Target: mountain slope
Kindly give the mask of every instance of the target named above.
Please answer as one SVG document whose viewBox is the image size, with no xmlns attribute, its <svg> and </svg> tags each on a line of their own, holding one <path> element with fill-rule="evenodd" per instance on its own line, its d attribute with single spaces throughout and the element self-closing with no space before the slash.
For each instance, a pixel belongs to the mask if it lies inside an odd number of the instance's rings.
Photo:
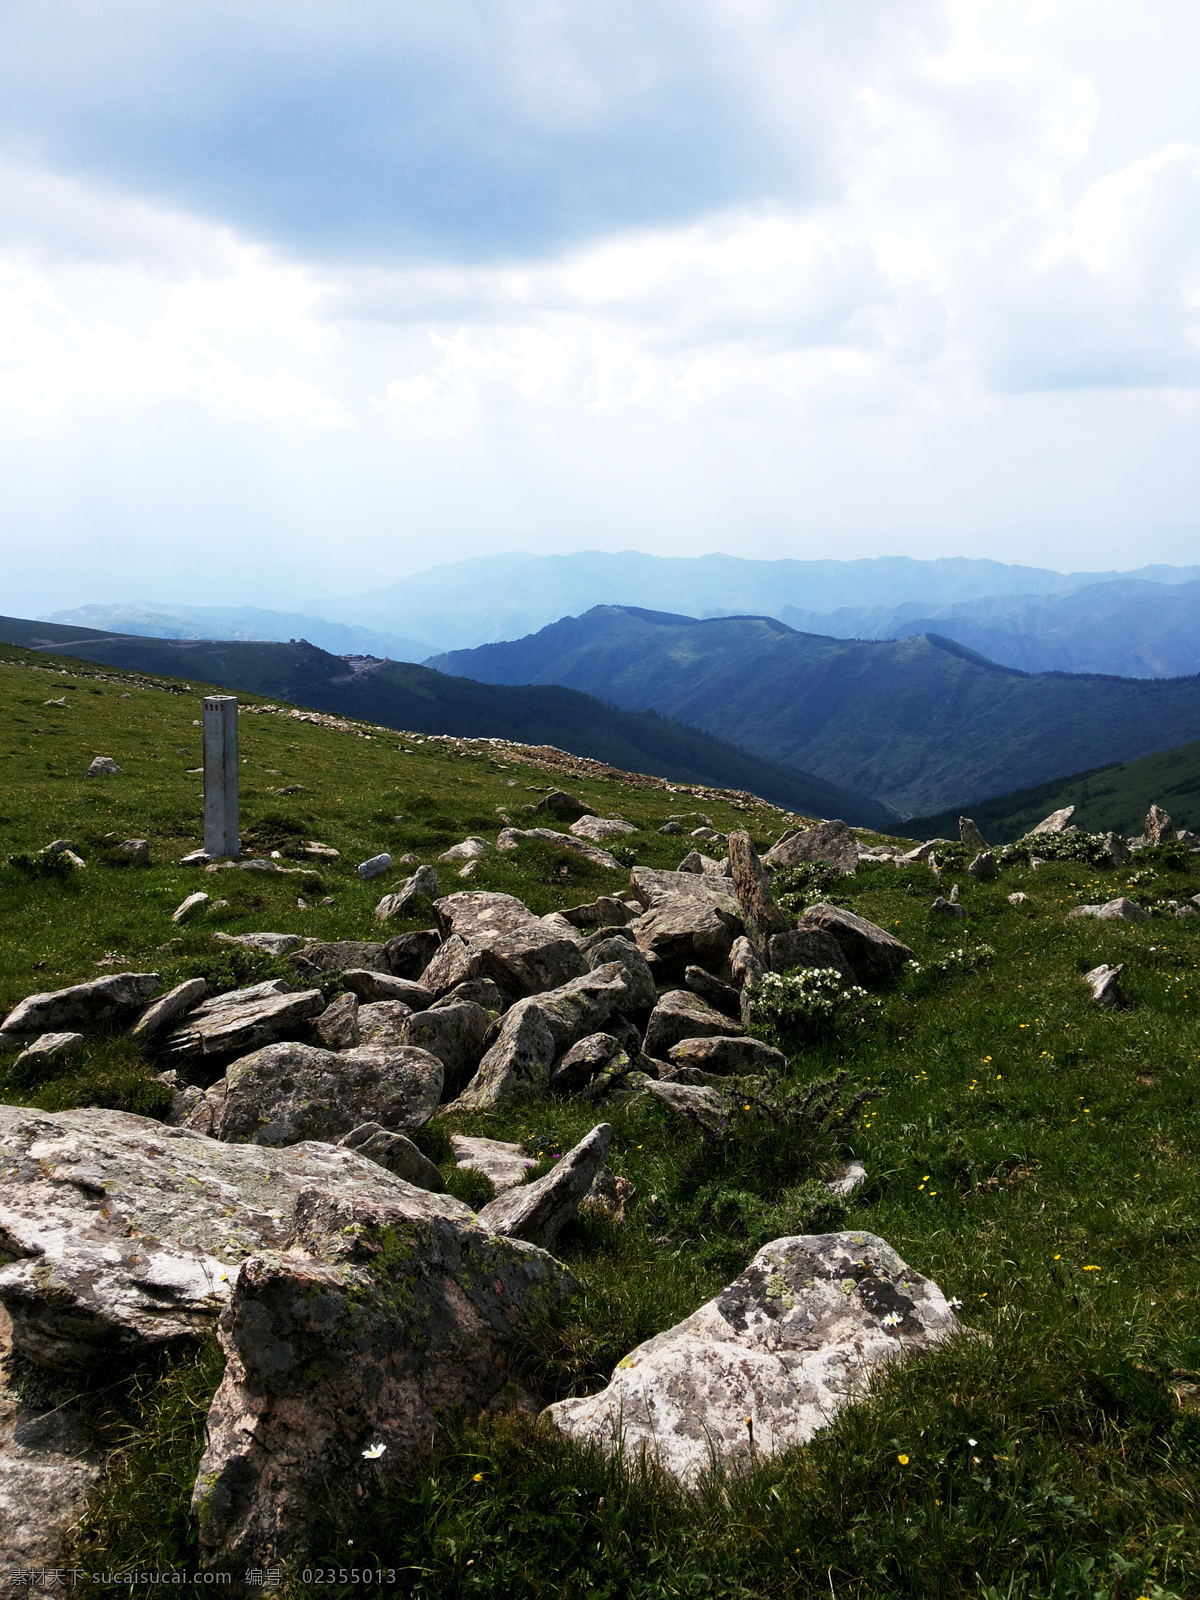
<svg viewBox="0 0 1200 1600">
<path fill-rule="evenodd" d="M 495 683 L 561 684 L 609 697 L 626 708 L 648 707 L 741 744 L 766 759 L 791 764 L 880 799 L 908 814 L 931 812 L 970 796 L 999 795 L 1070 772 L 1163 750 L 1200 735 L 1200 679 L 1146 680 L 1094 676 L 1030 675 L 996 664 L 951 641 L 931 634 L 893 642 L 846 641 L 798 633 L 773 618 L 752 617 L 700 620 L 626 607 L 598 607 L 581 617 L 563 620 L 526 639 L 434 658 L 438 668 Z"/>
<path fill-rule="evenodd" d="M 175 641 L 113 636 L 22 620 L 0 618 L 0 641 L 38 647 L 128 669 L 218 685 L 415 732 L 504 737 L 532 744 L 548 744 L 619 767 L 685 782 L 748 790 L 805 815 L 838 816 L 861 826 L 886 828 L 896 823 L 896 816 L 878 802 L 792 768 L 758 758 L 702 732 L 645 712 L 632 715 L 602 701 L 564 687 L 494 687 L 403 662 L 350 662 L 309 645 L 234 641 Z"/>
</svg>

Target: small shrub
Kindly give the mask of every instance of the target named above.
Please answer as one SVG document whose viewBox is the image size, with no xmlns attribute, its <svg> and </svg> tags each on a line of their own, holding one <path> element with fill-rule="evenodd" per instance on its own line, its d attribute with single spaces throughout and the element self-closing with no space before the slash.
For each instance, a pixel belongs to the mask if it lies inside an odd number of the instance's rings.
<svg viewBox="0 0 1200 1600">
<path fill-rule="evenodd" d="M 799 916 L 811 906 L 830 899 L 838 885 L 843 882 L 843 876 L 838 869 L 819 862 L 811 862 L 778 869 L 772 874 L 771 889 L 778 905 L 788 916 Z"/>
<path fill-rule="evenodd" d="M 444 1174 L 447 1193 L 468 1205 L 476 1212 L 495 1198 L 496 1191 L 493 1183 L 486 1175 L 473 1169 L 453 1166 Z"/>
<path fill-rule="evenodd" d="M 62 852 L 42 851 L 34 852 L 17 852 L 8 856 L 8 866 L 26 876 L 34 878 L 69 880 L 76 869 Z"/>
<path fill-rule="evenodd" d="M 870 1012 L 879 1009 L 880 1002 L 871 999 L 861 986 L 846 984 L 841 974 L 834 968 L 802 968 L 788 974 L 766 973 L 757 987 L 751 1001 L 751 1022 L 757 1034 L 786 1052 L 793 1052 L 807 1042 L 863 1023 Z"/>
</svg>

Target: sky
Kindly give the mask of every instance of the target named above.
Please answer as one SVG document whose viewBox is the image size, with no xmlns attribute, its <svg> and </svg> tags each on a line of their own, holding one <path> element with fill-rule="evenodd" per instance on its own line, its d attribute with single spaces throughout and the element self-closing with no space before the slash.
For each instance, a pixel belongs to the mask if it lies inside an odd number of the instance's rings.
<svg viewBox="0 0 1200 1600">
<path fill-rule="evenodd" d="M 977 555 L 1074 571 L 1195 562 L 1200 548 L 1200 7 L 1190 0 L 623 0 L 7 0 L 0 17 L 0 609 L 14 615 L 119 599 L 290 606 L 304 597 L 360 593 L 445 561 L 506 550 L 817 557 Z"/>
</svg>

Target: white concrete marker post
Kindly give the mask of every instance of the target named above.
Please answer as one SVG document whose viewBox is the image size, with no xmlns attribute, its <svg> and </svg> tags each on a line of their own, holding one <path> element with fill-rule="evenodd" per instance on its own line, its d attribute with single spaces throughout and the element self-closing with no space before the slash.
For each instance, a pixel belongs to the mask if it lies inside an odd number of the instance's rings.
<svg viewBox="0 0 1200 1600">
<path fill-rule="evenodd" d="M 204 794 L 204 850 L 212 857 L 237 857 L 240 852 L 238 813 L 238 703 L 235 696 L 213 696 L 203 699 Z"/>
</svg>

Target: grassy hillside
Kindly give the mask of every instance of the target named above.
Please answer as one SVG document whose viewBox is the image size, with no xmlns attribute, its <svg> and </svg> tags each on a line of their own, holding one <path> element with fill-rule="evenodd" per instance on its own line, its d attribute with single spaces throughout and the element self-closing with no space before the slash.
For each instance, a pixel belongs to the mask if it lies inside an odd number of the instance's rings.
<svg viewBox="0 0 1200 1600">
<path fill-rule="evenodd" d="M 1018 839 L 1052 811 L 1075 804 L 1074 823 L 1090 833 L 1114 828 L 1126 836 L 1141 832 L 1151 803 L 1158 803 L 1168 811 L 1177 825 L 1200 832 L 1200 740 L 1167 751 L 1109 767 L 1101 767 L 994 799 L 983 800 L 931 816 L 910 819 L 899 831 L 915 839 L 958 836 L 958 816 L 964 813 L 972 816 L 990 842 L 1005 843 Z"/>
<path fill-rule="evenodd" d="M 598 607 L 581 617 L 567 618 L 525 639 L 439 657 L 436 666 L 493 683 L 561 684 L 610 697 L 625 708 L 647 707 L 740 743 L 759 756 L 787 763 L 875 797 L 905 813 L 927 814 L 972 796 L 987 797 L 1087 767 L 1137 757 L 1200 736 L 1200 677 L 1160 681 L 1051 674 L 1032 676 L 1001 666 L 937 635 L 868 643 L 801 634 L 768 617 L 695 619 L 622 607 Z"/>
<path fill-rule="evenodd" d="M 504 737 L 530 743 L 546 743 L 620 767 L 686 782 L 750 788 L 784 807 L 867 826 L 886 826 L 897 819 L 884 805 L 832 782 L 748 754 L 712 735 L 653 714 L 629 714 L 598 698 L 555 686 L 531 688 L 494 687 L 395 660 L 348 666 L 345 659 L 304 643 L 153 639 L 112 636 L 50 624 L 0 618 L 0 639 L 20 645 L 55 643 L 84 659 L 164 675 L 190 673 L 200 681 L 421 732 Z"/>
<path fill-rule="evenodd" d="M 810 1446 L 764 1463 L 746 1479 L 689 1496 L 565 1445 L 522 1414 L 445 1419 L 431 1460 L 402 1465 L 359 1507 L 315 1507 L 311 1561 L 397 1568 L 396 1592 L 429 1600 L 514 1597 L 911 1600 L 1183 1600 L 1200 1592 L 1200 1220 L 1197 1213 L 1200 919 L 1175 920 L 1168 903 L 1200 892 L 1197 857 L 1160 850 L 1117 873 L 1068 863 L 1006 868 L 992 885 L 961 877 L 967 923 L 932 916 L 929 873 L 866 865 L 832 892 L 909 943 L 917 957 L 862 1026 L 794 1049 L 787 1081 L 803 1084 L 840 1070 L 879 1096 L 850 1124 L 780 1153 L 750 1116 L 709 1147 L 653 1105 L 604 1107 L 615 1129 L 610 1161 L 639 1191 L 627 1223 L 575 1225 L 558 1247 L 582 1288 L 560 1317 L 532 1331 L 521 1374 L 543 1400 L 596 1390 L 631 1346 L 692 1312 L 772 1237 L 844 1226 L 878 1233 L 958 1301 L 967 1333 L 929 1356 L 886 1372 Z M 497 809 L 536 800 L 525 787 L 553 781 L 502 749 L 389 737 L 369 726 L 331 727 L 271 713 L 242 717 L 243 812 L 257 850 L 319 837 L 343 853 L 317 875 L 219 886 L 229 906 L 178 930 L 169 915 L 187 891 L 215 880 L 176 862 L 200 835 L 198 688 L 9 650 L 0 652 L 0 860 L 69 836 L 88 866 L 62 879 L 0 864 L 0 1003 L 127 965 L 177 979 L 203 972 L 225 985 L 281 970 L 266 957 L 222 955 L 213 929 L 370 937 L 377 889 L 359 882 L 353 864 L 383 847 L 429 859 L 469 830 L 495 838 Z M 183 1568 L 198 1556 L 186 1503 L 220 1357 L 209 1342 L 152 1368 L 107 1371 L 81 1400 L 113 1462 L 71 1552 L 83 1568 Z M 656 832 L 668 813 L 702 809 L 720 829 L 746 824 L 761 847 L 784 823 L 778 812 L 648 788 L 618 775 L 571 782 L 600 812 L 617 811 L 641 826 L 628 842 L 637 861 L 673 866 L 690 842 Z M 63 1077 L 1 1087 L 5 1100 L 43 1105 L 118 1104 L 152 1113 L 163 1097 L 137 1047 L 116 1033 L 92 1042 Z M 515 892 L 540 911 L 621 891 L 624 877 L 525 846 L 511 858 L 486 857 L 474 884 Z M 597 1118 L 586 1105 L 535 1101 L 461 1122 L 464 1131 L 523 1140 L 533 1159 L 578 1138 Z M 1164 913 L 1136 926 L 1066 919 L 1072 904 L 1130 892 Z M 1101 961 L 1124 962 L 1127 1009 L 1097 1012 L 1079 975 Z M 847 1204 L 832 1203 L 811 1180 L 851 1153 L 865 1162 L 870 1180 Z M 111 845 L 130 835 L 150 840 L 152 867 L 120 865 Z M 313 1588 L 289 1571 L 285 1596 L 362 1594 L 348 1582 Z M 82 777 L 93 754 L 111 754 L 125 770 L 109 780 Z"/>
</svg>

